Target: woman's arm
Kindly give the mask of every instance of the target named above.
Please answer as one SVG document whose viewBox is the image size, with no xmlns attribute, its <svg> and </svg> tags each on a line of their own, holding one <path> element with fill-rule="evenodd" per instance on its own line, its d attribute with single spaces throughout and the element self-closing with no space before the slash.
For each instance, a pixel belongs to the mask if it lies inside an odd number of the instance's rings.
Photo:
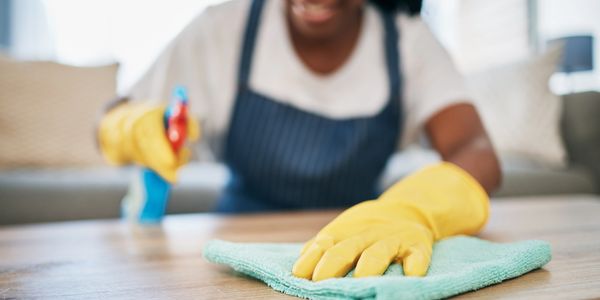
<svg viewBox="0 0 600 300">
<path fill-rule="evenodd" d="M 111 110 L 117 106 L 123 103 L 125 103 L 129 101 L 129 97 L 125 96 L 119 96 L 117 97 L 116 97 L 107 102 L 105 106 L 103 108 L 101 114 L 101 116 L 103 116 Z"/>
<path fill-rule="evenodd" d="M 426 131 L 434 148 L 439 152 L 443 160 L 454 163 L 464 169 L 476 179 L 484 188 L 489 194 L 499 187 L 501 180 L 501 172 L 498 160 L 493 148 L 492 144 L 485 130 L 477 112 L 474 106 L 470 104 L 465 103 L 453 105 L 436 114 L 427 121 L 426 126 Z"/>
<path fill-rule="evenodd" d="M 427 273 L 431 259 L 433 243 L 440 239 L 460 234 L 475 234 L 486 224 L 489 214 L 489 200 L 487 194 L 498 186 L 500 179 L 500 170 L 492 147 L 474 107 L 468 104 L 457 104 L 444 109 L 426 122 L 426 129 L 434 146 L 449 163 L 442 163 L 424 168 L 406 177 L 390 187 L 376 200 L 362 202 L 346 210 L 322 229 L 313 239 L 306 243 L 291 272 L 296 276 L 316 281 L 334 277 L 343 276 L 355 266 L 354 277 L 373 276 L 383 274 L 391 262 L 401 262 L 406 276 L 423 276 Z"/>
</svg>

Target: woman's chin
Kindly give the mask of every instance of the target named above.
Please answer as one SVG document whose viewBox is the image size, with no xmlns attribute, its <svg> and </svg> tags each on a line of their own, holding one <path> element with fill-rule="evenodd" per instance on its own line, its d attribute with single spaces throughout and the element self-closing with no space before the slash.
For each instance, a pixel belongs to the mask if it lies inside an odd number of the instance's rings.
<svg viewBox="0 0 600 300">
<path fill-rule="evenodd" d="M 296 31 L 306 38 L 317 39 L 323 39 L 335 37 L 338 32 L 343 30 L 340 25 L 341 21 L 340 23 L 333 15 L 329 17 L 314 17 L 300 18 L 295 16 L 293 21 Z"/>
<path fill-rule="evenodd" d="M 306 38 L 318 40 L 326 39 L 334 37 L 344 31 L 344 25 L 353 22 L 356 15 L 356 10 L 359 10 L 362 6 L 360 1 L 354 0 L 356 3 L 345 0 L 341 1 L 325 0 L 320 1 L 298 0 L 292 0 L 288 2 L 289 16 L 297 32 Z"/>
</svg>

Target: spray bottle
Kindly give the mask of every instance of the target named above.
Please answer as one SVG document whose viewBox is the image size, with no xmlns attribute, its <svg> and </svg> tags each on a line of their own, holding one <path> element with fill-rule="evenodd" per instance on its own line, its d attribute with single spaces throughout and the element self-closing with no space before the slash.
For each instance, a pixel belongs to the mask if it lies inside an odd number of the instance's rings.
<svg viewBox="0 0 600 300">
<path fill-rule="evenodd" d="M 127 195 L 122 199 L 121 211 L 122 217 L 130 221 L 143 224 L 155 224 L 160 222 L 164 216 L 170 194 L 171 184 L 154 171 L 148 168 L 142 168 L 137 170 L 131 183 Z M 184 146 L 187 135 L 188 100 L 186 88 L 178 86 L 174 89 L 171 101 L 165 112 L 163 120 L 167 138 L 176 156 L 180 155 L 180 150 Z"/>
</svg>

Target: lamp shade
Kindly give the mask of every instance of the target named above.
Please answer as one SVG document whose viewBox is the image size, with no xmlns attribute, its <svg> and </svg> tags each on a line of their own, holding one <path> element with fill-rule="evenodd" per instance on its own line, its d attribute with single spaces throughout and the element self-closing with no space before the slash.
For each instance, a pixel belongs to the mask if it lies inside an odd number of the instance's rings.
<svg viewBox="0 0 600 300">
<path fill-rule="evenodd" d="M 549 41 L 549 44 L 561 43 L 564 48 L 562 56 L 558 66 L 558 71 L 568 73 L 583 71 L 590 71 L 594 69 L 593 55 L 594 47 L 594 41 L 593 36 L 587 35 L 582 35 L 578 36 L 569 36 Z"/>
<path fill-rule="evenodd" d="M 6 48 L 10 46 L 11 38 L 11 4 L 10 0 L 0 0 L 0 48 Z"/>
</svg>

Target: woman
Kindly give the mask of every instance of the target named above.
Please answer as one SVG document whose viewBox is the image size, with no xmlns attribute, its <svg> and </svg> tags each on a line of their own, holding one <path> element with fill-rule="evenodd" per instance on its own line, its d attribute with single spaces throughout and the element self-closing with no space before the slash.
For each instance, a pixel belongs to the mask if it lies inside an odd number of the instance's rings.
<svg viewBox="0 0 600 300">
<path fill-rule="evenodd" d="M 448 56 L 419 17 L 421 1 L 309 0 L 234 0 L 209 9 L 197 18 L 174 40 L 130 93 L 132 99 L 165 99 L 173 85 L 188 85 L 192 108 L 201 121 L 205 136 L 223 137 L 223 159 L 230 169 L 232 176 L 218 204 L 217 211 L 234 213 L 273 210 L 355 206 L 340 215 L 307 244 L 293 271 L 296 276 L 318 280 L 343 275 L 356 265 L 355 277 L 381 274 L 392 260 L 403 260 L 406 275 L 425 275 L 429 263 L 432 243 L 437 239 L 456 234 L 477 232 L 487 220 L 487 194 L 499 185 L 500 172 L 495 154 L 475 109 L 468 99 L 462 80 Z M 151 114 L 146 105 L 121 104 L 108 113 L 100 127 L 100 143 L 107 159 L 117 163 L 136 162 L 151 167 L 167 179 L 174 180 L 178 163 L 160 130 L 147 130 L 141 135 L 115 125 L 124 121 L 148 128 L 160 128 L 160 114 Z M 377 193 L 376 182 L 386 162 L 399 145 L 414 143 L 423 134 L 446 162 L 427 168 L 400 182 L 381 195 Z M 120 133 L 104 139 L 115 127 Z M 138 146 L 123 147 L 124 142 Z"/>
</svg>

